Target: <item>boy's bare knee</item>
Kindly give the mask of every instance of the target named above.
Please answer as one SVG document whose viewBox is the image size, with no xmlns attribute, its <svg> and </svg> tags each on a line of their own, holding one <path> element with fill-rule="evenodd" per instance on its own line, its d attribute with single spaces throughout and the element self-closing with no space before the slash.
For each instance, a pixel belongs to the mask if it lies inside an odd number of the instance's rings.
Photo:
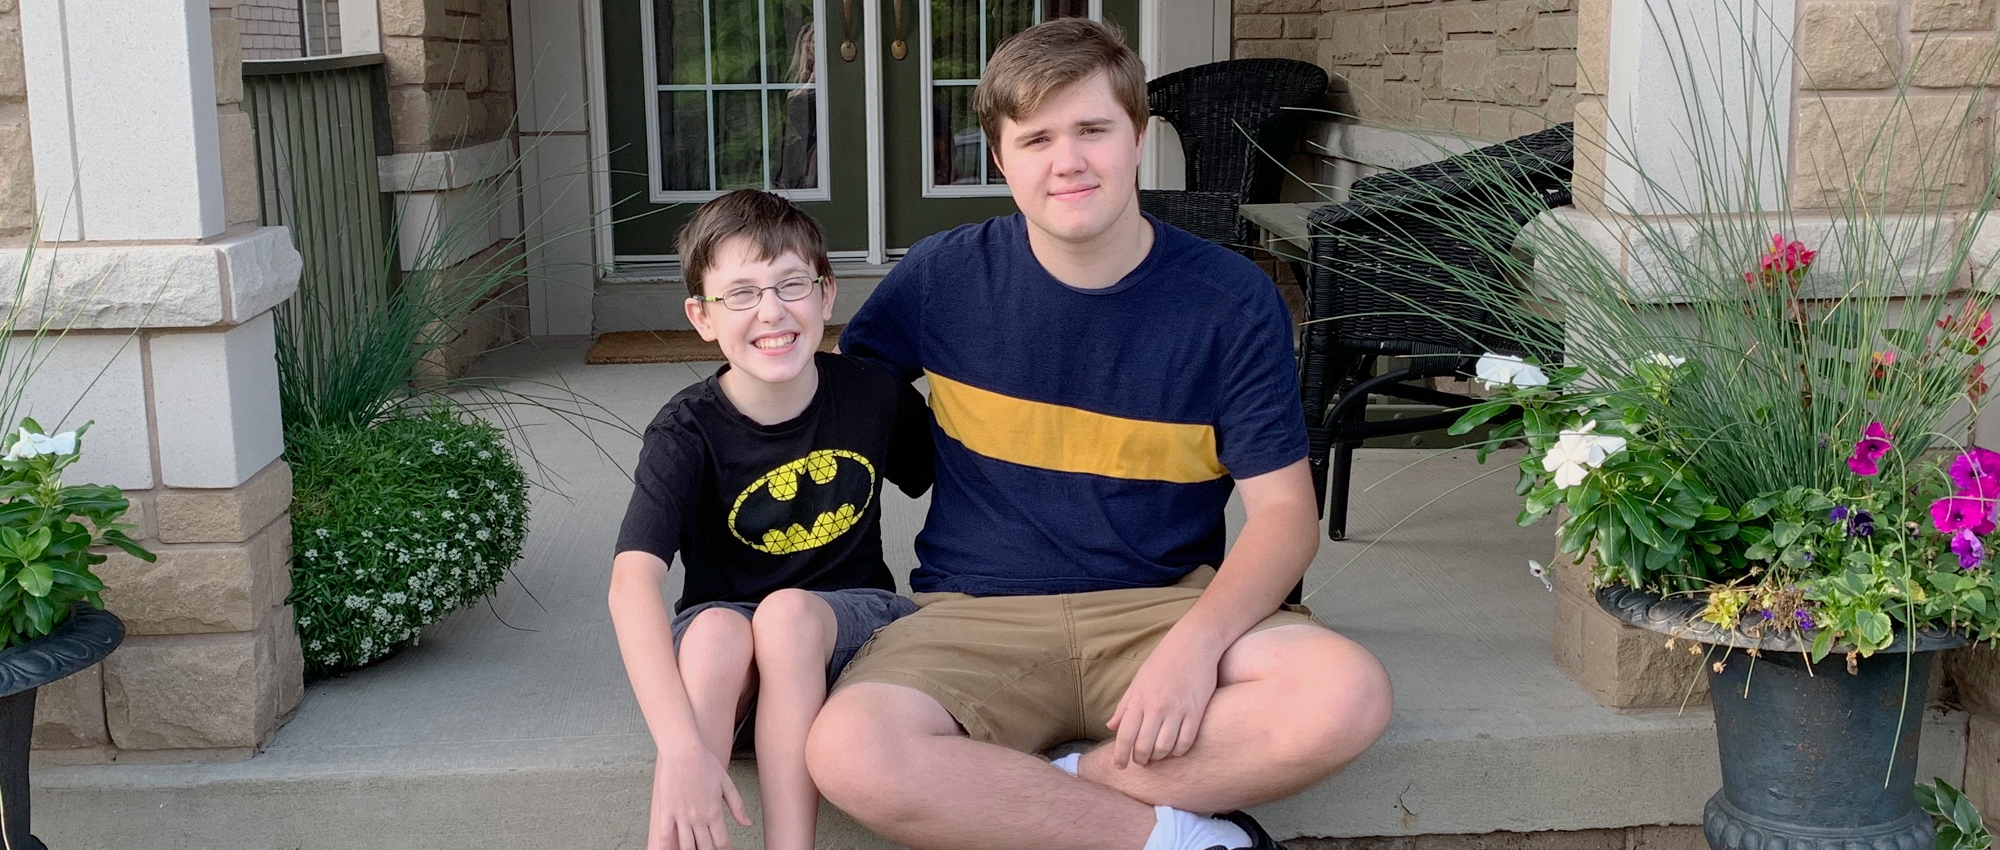
<svg viewBox="0 0 2000 850">
<path fill-rule="evenodd" d="M 751 621 L 752 630 L 759 645 L 770 649 L 797 649 L 808 654 L 820 655 L 831 644 L 836 624 L 832 622 L 832 613 L 828 605 L 815 594 L 800 589 L 781 589 L 770 594 L 759 604 Z"/>
<path fill-rule="evenodd" d="M 750 620 L 736 610 L 723 607 L 714 607 L 699 612 L 690 622 L 681 639 L 682 667 L 699 666 L 710 663 L 718 666 L 739 666 L 748 664 L 753 654 L 753 635 Z M 696 647 L 694 652 L 688 652 L 689 646 Z"/>
</svg>

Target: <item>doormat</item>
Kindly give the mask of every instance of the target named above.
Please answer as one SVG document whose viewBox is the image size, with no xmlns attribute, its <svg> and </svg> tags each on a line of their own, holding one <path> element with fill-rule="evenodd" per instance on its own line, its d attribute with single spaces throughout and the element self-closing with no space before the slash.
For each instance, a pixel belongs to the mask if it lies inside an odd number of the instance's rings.
<svg viewBox="0 0 2000 850">
<path fill-rule="evenodd" d="M 585 363 L 591 365 L 665 363 L 706 361 L 713 362 L 725 359 L 716 343 L 704 341 L 695 330 L 657 330 L 645 331 L 611 332 L 599 335 L 585 357 Z M 826 325 L 820 351 L 831 351 L 839 337 L 841 325 Z"/>
</svg>

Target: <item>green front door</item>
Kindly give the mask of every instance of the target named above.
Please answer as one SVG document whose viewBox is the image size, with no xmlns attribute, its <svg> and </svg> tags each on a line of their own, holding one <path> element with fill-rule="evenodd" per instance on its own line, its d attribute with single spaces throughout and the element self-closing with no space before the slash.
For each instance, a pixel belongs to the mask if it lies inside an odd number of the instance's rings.
<svg viewBox="0 0 2000 850">
<path fill-rule="evenodd" d="M 1000 173 L 992 164 L 969 99 L 986 57 L 1002 39 L 1042 19 L 1094 13 L 1122 27 L 1137 44 L 1138 0 L 602 0 L 615 252 L 620 262 L 653 262 L 673 255 L 673 237 L 697 204 L 723 191 L 750 186 L 785 193 L 818 219 L 826 231 L 829 251 L 858 259 L 875 249 L 896 253 L 931 233 L 1015 210 Z M 867 109 L 881 109 L 879 185 L 871 185 Z M 881 96 L 867 96 L 868 50 L 879 51 Z M 875 4 L 881 31 L 868 39 L 865 2 Z"/>
</svg>

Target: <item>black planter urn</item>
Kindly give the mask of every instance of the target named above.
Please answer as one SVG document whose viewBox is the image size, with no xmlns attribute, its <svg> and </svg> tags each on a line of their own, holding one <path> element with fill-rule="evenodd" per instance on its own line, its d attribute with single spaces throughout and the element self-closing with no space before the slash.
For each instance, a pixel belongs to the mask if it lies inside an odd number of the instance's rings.
<svg viewBox="0 0 2000 850">
<path fill-rule="evenodd" d="M 1721 628 L 1698 618 L 1705 601 L 1687 596 L 1665 599 L 1619 586 L 1597 590 L 1598 604 L 1618 618 L 1647 629 L 1733 651 L 1711 653 L 1710 694 L 1715 716 L 1723 786 L 1707 803 L 1702 820 L 1706 839 L 1714 850 L 1930 850 L 1935 842 L 1932 821 L 1914 800 L 1916 764 L 1926 695 L 1938 651 L 1964 645 L 1964 638 L 1952 632 L 1919 630 L 1914 636 L 1900 634 L 1890 647 L 1858 662 L 1852 673 L 1839 653 L 1809 667 L 1803 654 L 1810 644 L 1795 632 L 1764 634 Z M 1758 649 L 1755 659 L 1740 650 Z"/>
<path fill-rule="evenodd" d="M 70 617 L 42 638 L 0 652 L 0 809 L 4 809 L 5 844 L 15 850 L 45 850 L 45 845 L 31 834 L 29 781 L 28 770 L 37 688 L 87 668 L 106 657 L 121 643 L 125 633 L 124 624 L 112 613 L 81 604 L 72 609 Z"/>
</svg>

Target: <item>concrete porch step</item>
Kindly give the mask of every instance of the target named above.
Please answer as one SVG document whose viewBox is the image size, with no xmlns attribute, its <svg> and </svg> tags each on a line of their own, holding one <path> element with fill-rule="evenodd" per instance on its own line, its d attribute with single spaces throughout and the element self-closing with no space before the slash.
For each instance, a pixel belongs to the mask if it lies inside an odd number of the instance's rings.
<svg viewBox="0 0 2000 850">
<path fill-rule="evenodd" d="M 57 850 L 424 848 L 476 850 L 642 847 L 650 789 L 651 745 L 623 673 L 605 606 L 611 548 L 631 483 L 596 447 L 629 465 L 638 439 L 605 429 L 587 439 L 533 411 L 521 411 L 548 489 L 536 491 L 528 551 L 492 604 L 462 611 L 427 632 L 422 644 L 370 669 L 312 685 L 298 712 L 259 756 L 227 764 L 37 766 L 34 776 L 36 833 Z M 1527 558 L 1550 561 L 1550 527 L 1516 528 L 1510 452 L 1477 466 L 1469 453 L 1363 449 L 1356 454 L 1350 541 L 1323 542 L 1305 583 L 1316 616 L 1374 651 L 1391 673 L 1398 704 L 1387 736 L 1348 770 L 1294 798 L 1254 809 L 1280 839 L 1598 830 L 1698 822 L 1703 802 L 1719 785 L 1711 714 L 1705 709 L 1624 714 L 1599 707 L 1551 661 L 1553 598 L 1526 570 Z M 642 423 L 681 387 L 714 371 L 714 363 L 581 367 L 588 339 L 537 340 L 487 357 L 481 372 L 573 387 L 628 422 Z M 1922 772 L 1959 781 L 1965 756 L 1965 715 L 1931 712 L 1925 729 Z M 927 505 L 892 492 L 884 497 L 884 535 L 893 572 L 915 566 L 909 545 Z M 829 809 L 823 816 L 819 847 L 875 849 L 891 847 Z M 739 761 L 731 771 L 755 811 L 756 788 L 751 764 Z M 1414 844 L 1468 850 L 1474 845 L 1433 837 Z M 1376 847 L 1299 841 L 1294 850 Z M 734 834 L 738 848 L 762 847 L 754 830 Z M 1677 843 L 1650 850 L 1697 847 L 1684 828 Z M 1629 850 L 1571 843 L 1563 850 Z M 678 569 L 666 590 L 677 597 Z"/>
</svg>

